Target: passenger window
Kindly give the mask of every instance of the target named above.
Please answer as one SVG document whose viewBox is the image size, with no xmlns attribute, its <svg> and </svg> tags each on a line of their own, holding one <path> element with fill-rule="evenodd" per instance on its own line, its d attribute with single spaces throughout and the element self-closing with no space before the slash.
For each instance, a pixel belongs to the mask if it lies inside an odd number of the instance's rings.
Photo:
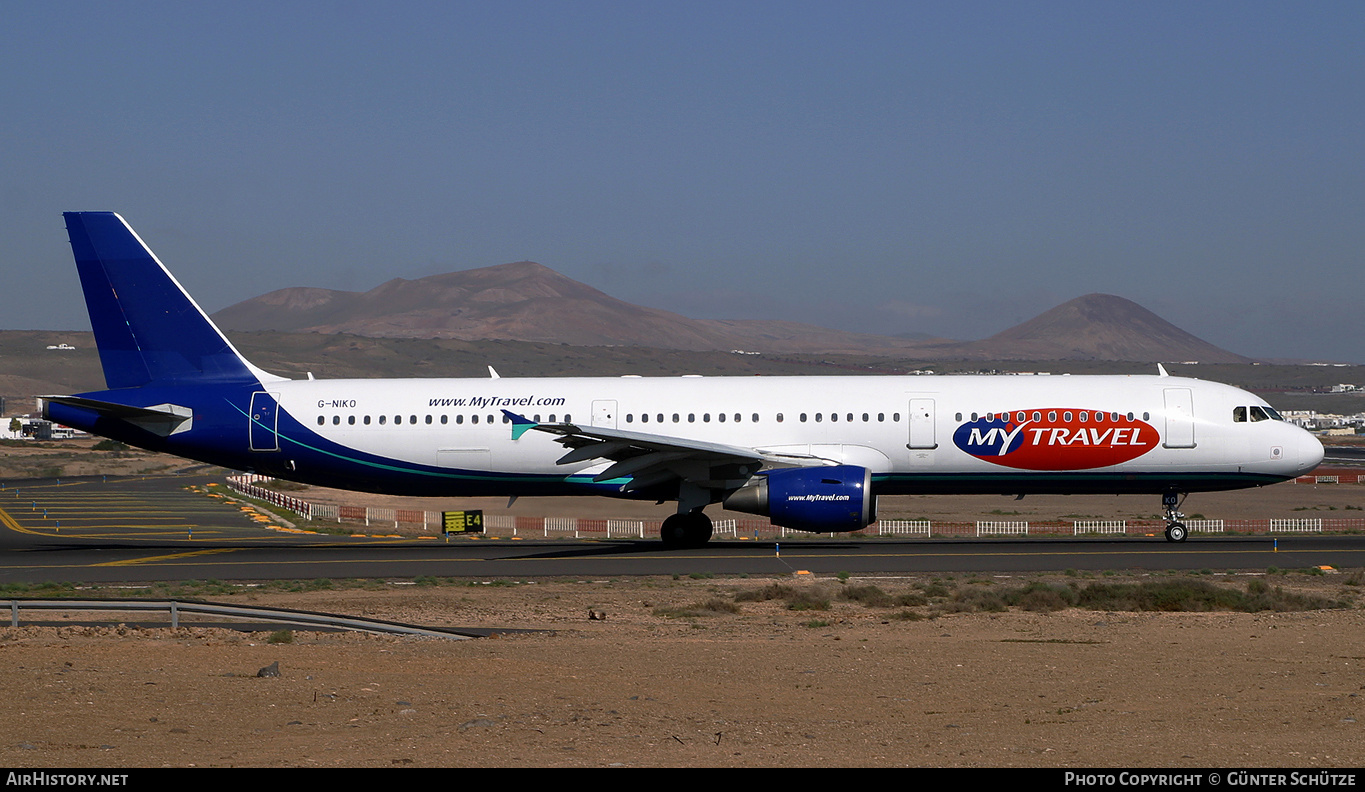
<svg viewBox="0 0 1365 792">
<path fill-rule="evenodd" d="M 626 423 L 633 423 L 633 414 L 628 413 L 626 416 Z"/>
<path fill-rule="evenodd" d="M 752 416 L 752 422 L 757 423 L 759 422 L 759 414 L 755 412 Z"/>
<path fill-rule="evenodd" d="M 456 421 L 457 425 L 462 425 L 464 422 L 464 416 L 461 414 L 456 416 Z M 381 424 L 382 422 L 382 415 L 381 417 Z"/>
<path fill-rule="evenodd" d="M 425 423 L 429 425 L 432 424 L 433 420 L 431 415 L 426 415 L 425 418 Z"/>
<path fill-rule="evenodd" d="M 371 424 L 371 418 L 368 414 L 363 417 L 363 424 L 367 426 Z"/>
<path fill-rule="evenodd" d="M 477 415 L 472 415 L 471 418 L 471 423 L 474 424 L 478 424 L 479 422 L 479 416 Z"/>
<path fill-rule="evenodd" d="M 355 425 L 356 421 L 355 417 L 356 416 L 352 415 L 347 417 L 348 425 Z"/>
<path fill-rule="evenodd" d="M 388 417 L 384 415 L 380 415 L 379 418 L 379 424 L 382 425 L 386 424 L 387 418 Z"/>
<path fill-rule="evenodd" d="M 335 417 L 334 415 L 332 421 L 333 425 L 339 425 L 340 423 L 340 417 L 341 416 L 337 415 Z"/>
<path fill-rule="evenodd" d="M 776 422 L 780 423 L 784 421 L 784 417 L 783 413 L 777 413 L 776 416 Z"/>
<path fill-rule="evenodd" d="M 323 416 L 318 416 L 318 418 L 317 422 L 319 426 L 325 425 L 325 417 Z"/>
<path fill-rule="evenodd" d="M 448 424 L 448 415 L 444 414 L 442 414 L 440 420 L 441 424 L 446 425 L 444 424 Z"/>
<path fill-rule="evenodd" d="M 820 413 L 816 413 L 815 416 L 815 422 L 822 422 L 822 414 Z"/>
</svg>

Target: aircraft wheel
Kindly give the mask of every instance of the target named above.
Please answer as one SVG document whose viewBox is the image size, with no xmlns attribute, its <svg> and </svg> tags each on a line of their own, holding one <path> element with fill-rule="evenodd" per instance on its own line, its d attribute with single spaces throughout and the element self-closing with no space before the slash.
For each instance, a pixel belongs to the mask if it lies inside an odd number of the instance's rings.
<svg viewBox="0 0 1365 792">
<path fill-rule="evenodd" d="M 1169 525 L 1166 530 L 1166 537 L 1168 541 L 1175 542 L 1183 542 L 1187 539 L 1188 533 L 1186 526 L 1181 523 L 1177 522 Z"/>
<path fill-rule="evenodd" d="M 666 547 L 673 548 L 699 547 L 706 544 L 712 536 L 712 521 L 703 513 L 699 511 L 685 514 L 675 514 L 665 519 L 661 527 L 661 538 Z"/>
</svg>

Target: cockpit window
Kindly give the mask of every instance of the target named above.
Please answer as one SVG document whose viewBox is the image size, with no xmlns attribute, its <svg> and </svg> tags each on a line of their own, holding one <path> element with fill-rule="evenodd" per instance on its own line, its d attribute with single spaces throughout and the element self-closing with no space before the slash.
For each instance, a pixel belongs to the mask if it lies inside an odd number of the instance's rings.
<svg viewBox="0 0 1365 792">
<path fill-rule="evenodd" d="M 1284 419 L 1279 413 L 1269 406 L 1253 405 L 1249 407 L 1241 406 L 1233 408 L 1233 422 L 1240 422 L 1259 422 L 1267 420 L 1283 421 Z"/>
</svg>

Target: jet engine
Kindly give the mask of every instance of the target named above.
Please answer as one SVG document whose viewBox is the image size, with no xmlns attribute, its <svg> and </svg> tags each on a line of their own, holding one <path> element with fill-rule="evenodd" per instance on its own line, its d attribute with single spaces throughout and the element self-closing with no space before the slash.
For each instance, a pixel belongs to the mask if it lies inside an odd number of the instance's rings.
<svg viewBox="0 0 1365 792">
<path fill-rule="evenodd" d="M 733 492 L 722 501 L 726 509 L 767 516 L 774 524 L 797 530 L 816 532 L 847 532 L 859 530 L 875 520 L 875 498 L 871 490 L 871 472 L 868 468 L 850 465 L 824 467 L 775 469 L 754 477 L 744 486 Z"/>
</svg>

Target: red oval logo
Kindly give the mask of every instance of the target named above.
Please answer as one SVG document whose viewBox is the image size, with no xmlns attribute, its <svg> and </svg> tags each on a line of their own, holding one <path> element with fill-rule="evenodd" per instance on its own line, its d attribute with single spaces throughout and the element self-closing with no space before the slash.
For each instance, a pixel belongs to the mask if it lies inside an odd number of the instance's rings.
<svg viewBox="0 0 1365 792">
<path fill-rule="evenodd" d="M 1076 470 L 1117 465 L 1141 456 L 1159 444 L 1159 432 L 1151 423 L 1119 414 L 1090 410 L 1051 408 L 994 413 L 962 425 L 954 432 L 954 444 L 968 454 L 991 463 L 1018 469 L 1046 471 Z"/>
</svg>

